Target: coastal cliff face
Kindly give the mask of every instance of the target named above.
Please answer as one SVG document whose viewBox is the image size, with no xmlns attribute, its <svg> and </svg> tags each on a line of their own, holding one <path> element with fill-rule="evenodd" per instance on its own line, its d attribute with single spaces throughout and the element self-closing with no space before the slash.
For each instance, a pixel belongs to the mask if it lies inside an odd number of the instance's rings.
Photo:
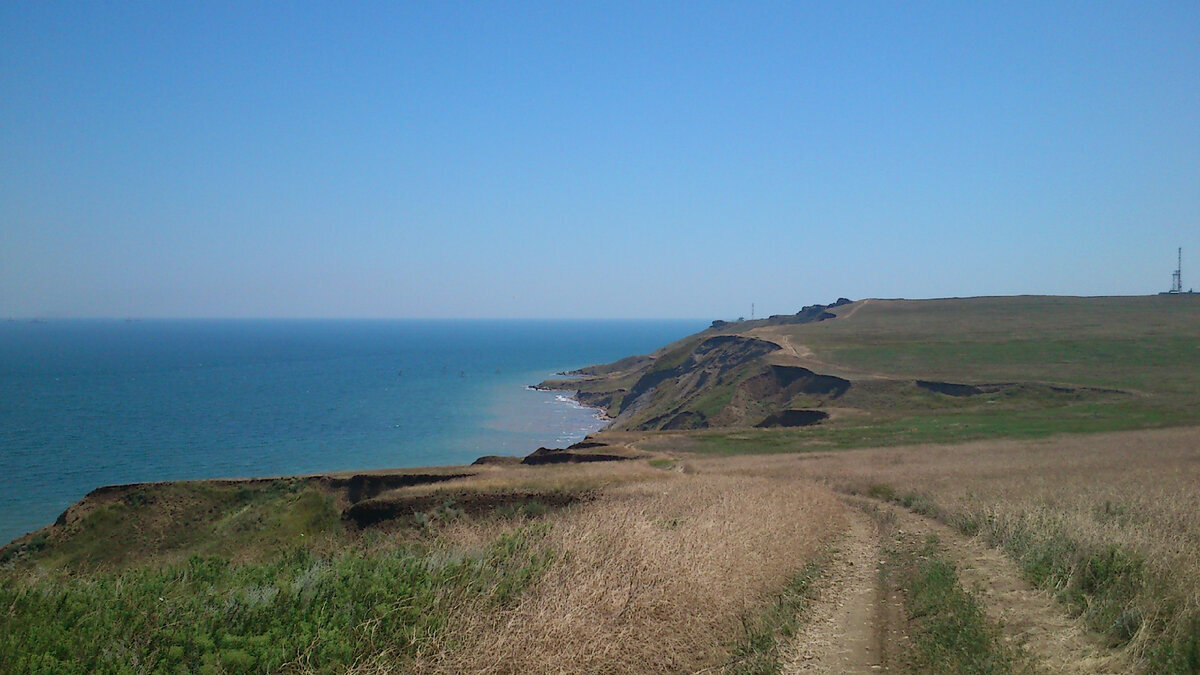
<svg viewBox="0 0 1200 675">
<path fill-rule="evenodd" d="M 610 430 L 679 430 L 726 426 L 773 426 L 771 420 L 777 418 L 797 419 L 795 415 L 780 415 L 802 399 L 805 405 L 825 405 L 834 401 L 850 390 L 850 382 L 842 378 L 820 374 L 803 367 L 770 363 L 765 357 L 782 350 L 778 344 L 758 338 L 735 335 L 702 335 L 636 364 L 633 368 L 608 370 L 598 375 L 574 373 L 580 379 L 546 381 L 540 386 L 563 389 L 577 389 L 580 403 L 603 408 L 612 419 Z"/>
<path fill-rule="evenodd" d="M 775 316 L 765 320 L 733 322 L 715 321 L 710 329 L 665 347 L 651 355 L 629 357 L 613 363 L 593 366 L 566 373 L 571 379 L 550 379 L 537 385 L 543 388 L 575 391 L 579 403 L 602 409 L 612 420 L 608 430 L 683 430 L 733 426 L 793 426 L 811 423 L 827 418 L 827 414 L 802 414 L 795 406 L 828 405 L 850 390 L 850 380 L 821 374 L 800 365 L 790 365 L 771 359 L 785 351 L 779 341 L 755 335 L 757 329 L 817 322 L 837 318 L 827 310 L 850 303 L 841 298 L 836 304 L 807 306 L 795 315 Z"/>
<path fill-rule="evenodd" d="M 1041 358 L 1046 332 L 1053 333 L 1055 324 L 1076 321 L 1076 314 L 1060 309 L 1054 300 L 888 301 L 839 301 L 833 304 L 805 306 L 799 313 L 754 321 L 716 322 L 708 329 L 649 354 L 565 373 L 569 377 L 544 381 L 539 387 L 573 391 L 581 403 L 602 409 L 612 421 L 605 431 L 677 431 L 724 428 L 835 427 L 843 429 L 879 426 L 880 421 L 909 416 L 976 414 L 988 417 L 1003 411 L 1048 409 L 1110 403 L 1131 397 L 1125 388 L 1088 386 L 1086 373 L 1063 372 L 1047 379 L 1058 364 L 1037 368 L 996 356 L 984 366 L 958 343 L 976 351 L 1007 337 L 1003 331 L 1017 327 L 1033 334 L 1023 358 Z M 1046 315 L 1042 325 L 1026 317 L 1027 326 L 1012 323 L 1026 314 L 1003 318 L 1014 302 L 1029 314 L 1039 311 Z M 937 422 L 949 430 L 962 423 L 962 416 Z M 893 360 L 898 352 L 906 355 L 905 363 Z M 1158 318 L 1154 307 L 1143 309 Z"/>
</svg>

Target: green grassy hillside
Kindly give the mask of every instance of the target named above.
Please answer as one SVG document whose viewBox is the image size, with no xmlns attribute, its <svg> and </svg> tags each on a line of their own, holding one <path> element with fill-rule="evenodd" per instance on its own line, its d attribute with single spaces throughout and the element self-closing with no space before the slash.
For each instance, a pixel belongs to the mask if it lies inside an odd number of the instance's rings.
<svg viewBox="0 0 1200 675">
<path fill-rule="evenodd" d="M 799 323 L 790 317 L 723 324 L 648 357 L 586 370 L 577 382 L 557 382 L 555 386 L 580 388 L 586 400 L 608 407 L 614 430 L 699 430 L 692 441 L 699 447 L 733 451 L 743 446 L 793 448 L 798 444 L 856 446 L 1005 436 L 1028 437 L 1062 432 L 1097 431 L 1182 425 L 1200 422 L 1195 393 L 1200 391 L 1200 299 L 1188 295 L 1108 298 L 1014 297 L 925 300 L 866 300 L 828 309 L 837 318 Z"/>
</svg>

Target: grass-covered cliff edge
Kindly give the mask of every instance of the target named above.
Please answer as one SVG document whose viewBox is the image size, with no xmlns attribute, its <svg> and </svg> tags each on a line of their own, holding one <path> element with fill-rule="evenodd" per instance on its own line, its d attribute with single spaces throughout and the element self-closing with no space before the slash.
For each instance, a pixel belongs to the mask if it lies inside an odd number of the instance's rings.
<svg viewBox="0 0 1200 675">
<path fill-rule="evenodd" d="M 572 450 L 469 466 L 258 479 L 100 487 L 48 526 L 3 548 L 0 562 L 0 672 L 784 672 L 883 669 L 904 672 L 1195 672 L 1200 666 L 1200 503 L 1195 486 L 1200 483 L 1200 302 L 1193 297 L 1037 297 L 858 301 L 806 308 L 796 315 L 721 324 L 649 354 L 585 369 L 542 385 L 568 389 L 612 416 L 612 426 Z"/>
<path fill-rule="evenodd" d="M 1168 426 L 1200 422 L 1193 395 L 1200 390 L 1200 303 L 1188 296 L 1124 298 L 1006 297 L 929 300 L 865 300 L 820 308 L 820 312 L 753 321 L 725 322 L 650 354 L 583 369 L 540 386 L 577 391 L 581 402 L 603 408 L 613 420 L 609 429 L 631 431 L 717 430 L 698 439 L 730 438 L 728 429 L 788 429 L 753 438 L 783 447 L 798 444 L 852 446 Z"/>
</svg>

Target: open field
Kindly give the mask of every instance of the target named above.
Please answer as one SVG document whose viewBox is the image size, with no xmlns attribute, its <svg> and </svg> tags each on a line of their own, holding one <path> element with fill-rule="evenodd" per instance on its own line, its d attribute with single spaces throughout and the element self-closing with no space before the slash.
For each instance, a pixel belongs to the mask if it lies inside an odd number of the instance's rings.
<svg viewBox="0 0 1200 675">
<path fill-rule="evenodd" d="M 80 505 L 77 522 L 26 539 L 10 551 L 0 588 L 0 670 L 7 672 L 118 672 L 131 663 L 144 672 L 188 668 L 203 672 L 341 671 L 540 672 L 581 669 L 614 672 L 679 672 L 735 661 L 748 621 L 824 550 L 845 524 L 844 506 L 821 485 L 791 486 L 782 494 L 778 482 L 763 478 L 687 474 L 641 463 L 485 468 L 461 479 L 392 489 L 367 498 L 420 507 L 362 528 L 336 514 L 346 494 L 301 480 L 266 481 L 250 485 L 166 484 Z M 258 538 L 213 534 L 193 538 L 158 516 L 167 507 L 181 520 L 212 521 L 229 532 L 256 531 Z M 146 548 L 113 546 L 115 534 L 160 543 Z M 106 544 L 126 554 L 106 557 L 98 551 Z"/>
</svg>

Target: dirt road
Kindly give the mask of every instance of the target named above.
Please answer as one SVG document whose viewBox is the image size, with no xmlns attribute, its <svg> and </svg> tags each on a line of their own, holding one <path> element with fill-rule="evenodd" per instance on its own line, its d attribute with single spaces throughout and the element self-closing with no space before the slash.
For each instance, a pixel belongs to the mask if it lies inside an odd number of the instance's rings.
<svg viewBox="0 0 1200 675">
<path fill-rule="evenodd" d="M 1004 641 L 1023 650 L 1032 671 L 1055 673 L 1125 673 L 1133 669 L 1122 653 L 1105 647 L 1101 637 L 1087 630 L 1081 622 L 1068 616 L 1063 606 L 1022 579 L 1016 565 L 1003 554 L 940 523 L 887 502 L 849 496 L 845 501 L 855 515 L 849 533 L 839 545 L 808 613 L 807 620 L 790 645 L 785 673 L 855 673 L 906 672 L 902 656 L 909 640 L 901 590 L 887 588 L 879 576 L 883 546 L 899 536 L 923 539 L 934 534 L 958 569 L 961 585 L 981 598 L 989 620 L 1000 628 Z"/>
<path fill-rule="evenodd" d="M 827 672 L 848 673 L 870 673 L 886 671 L 907 638 L 903 632 L 903 616 L 899 598 L 889 595 L 879 582 L 880 539 L 876 523 L 861 511 L 854 509 L 850 529 L 826 571 L 810 610 L 812 619 L 799 631 L 786 654 L 787 663 L 784 672 L 793 673 Z"/>
</svg>

